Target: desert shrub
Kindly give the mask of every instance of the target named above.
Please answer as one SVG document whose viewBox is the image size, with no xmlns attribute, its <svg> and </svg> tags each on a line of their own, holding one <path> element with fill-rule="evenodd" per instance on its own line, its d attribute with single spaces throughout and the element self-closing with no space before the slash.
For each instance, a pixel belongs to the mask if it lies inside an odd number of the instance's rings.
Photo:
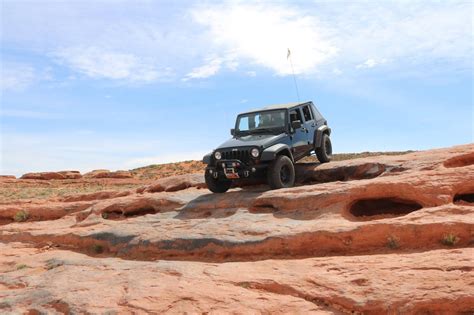
<svg viewBox="0 0 474 315">
<path fill-rule="evenodd" d="M 28 268 L 30 268 L 28 265 L 24 264 L 20 264 L 16 266 L 16 270 L 20 270 Z"/>
<path fill-rule="evenodd" d="M 389 247 L 391 249 L 398 249 L 400 246 L 399 239 L 395 236 L 389 236 L 387 239 L 387 247 Z"/>
<path fill-rule="evenodd" d="M 24 210 L 19 210 L 15 215 L 13 219 L 17 222 L 22 222 L 26 221 L 29 217 L 29 213 L 28 212 Z"/>
<path fill-rule="evenodd" d="M 251 288 L 251 283 L 249 282 L 240 282 L 236 284 L 239 286 L 247 289 L 250 288 Z"/>
<path fill-rule="evenodd" d="M 443 244 L 447 246 L 454 246 L 459 241 L 459 237 L 451 233 L 444 235 L 441 241 L 442 243 Z"/>
<path fill-rule="evenodd" d="M 92 247 L 93 252 L 97 254 L 103 253 L 104 249 L 102 245 L 98 244 L 94 244 Z"/>
</svg>

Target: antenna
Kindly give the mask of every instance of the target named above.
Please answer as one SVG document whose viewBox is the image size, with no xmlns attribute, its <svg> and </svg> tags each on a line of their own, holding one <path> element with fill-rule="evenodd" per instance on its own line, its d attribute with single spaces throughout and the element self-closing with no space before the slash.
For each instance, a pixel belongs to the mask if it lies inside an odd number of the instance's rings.
<svg viewBox="0 0 474 315">
<path fill-rule="evenodd" d="M 291 56 L 291 52 L 289 48 L 287 48 L 287 60 L 291 61 L 290 62 L 291 67 L 294 81 L 295 88 L 297 96 L 298 102 L 300 102 L 299 90 L 298 89 L 296 78 L 294 71 L 294 69 Z"/>
</svg>

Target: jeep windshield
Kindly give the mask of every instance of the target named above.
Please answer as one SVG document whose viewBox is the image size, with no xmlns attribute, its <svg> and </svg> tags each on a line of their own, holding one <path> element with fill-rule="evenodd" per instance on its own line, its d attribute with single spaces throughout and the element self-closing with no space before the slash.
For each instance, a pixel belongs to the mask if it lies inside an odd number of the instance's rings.
<svg viewBox="0 0 474 315">
<path fill-rule="evenodd" d="M 238 116 L 236 124 L 236 135 L 257 134 L 259 133 L 266 134 L 280 133 L 286 130 L 286 116 L 287 110 L 272 110 L 270 111 L 255 112 L 246 114 L 242 114 Z"/>
</svg>

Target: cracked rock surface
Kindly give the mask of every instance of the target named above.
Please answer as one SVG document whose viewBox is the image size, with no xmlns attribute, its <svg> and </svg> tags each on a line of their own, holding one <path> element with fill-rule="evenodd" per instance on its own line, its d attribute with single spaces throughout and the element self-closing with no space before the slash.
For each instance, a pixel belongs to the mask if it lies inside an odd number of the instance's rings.
<svg viewBox="0 0 474 315">
<path fill-rule="evenodd" d="M 225 194 L 212 194 L 204 188 L 202 175 L 182 175 L 146 183 L 141 188 L 124 191 L 107 190 L 46 200 L 0 202 L 0 313 L 192 313 L 210 313 L 425 314 L 474 313 L 474 144 L 396 156 L 382 156 L 328 163 L 323 165 L 307 163 L 296 165 L 297 187 L 271 191 L 264 185 L 248 185 L 232 189 Z"/>
</svg>

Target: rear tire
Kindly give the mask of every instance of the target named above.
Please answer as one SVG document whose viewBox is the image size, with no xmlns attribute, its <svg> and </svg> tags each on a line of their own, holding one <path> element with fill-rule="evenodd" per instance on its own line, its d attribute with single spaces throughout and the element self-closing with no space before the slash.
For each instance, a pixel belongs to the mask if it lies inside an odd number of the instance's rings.
<svg viewBox="0 0 474 315">
<path fill-rule="evenodd" d="M 232 181 L 228 180 L 222 180 L 216 179 L 210 174 L 206 171 L 205 176 L 205 181 L 208 188 L 211 192 L 216 193 L 224 193 L 228 190 L 229 190 L 232 184 Z"/>
<path fill-rule="evenodd" d="M 269 185 L 271 189 L 276 189 L 293 187 L 295 180 L 295 172 L 293 163 L 290 158 L 284 155 L 280 155 L 272 162 L 268 168 L 267 173 L 267 180 Z"/>
<path fill-rule="evenodd" d="M 321 142 L 321 146 L 315 149 L 318 160 L 322 163 L 326 163 L 330 161 L 332 157 L 332 146 L 331 141 L 328 135 L 327 134 L 323 134 L 322 140 Z"/>
</svg>

